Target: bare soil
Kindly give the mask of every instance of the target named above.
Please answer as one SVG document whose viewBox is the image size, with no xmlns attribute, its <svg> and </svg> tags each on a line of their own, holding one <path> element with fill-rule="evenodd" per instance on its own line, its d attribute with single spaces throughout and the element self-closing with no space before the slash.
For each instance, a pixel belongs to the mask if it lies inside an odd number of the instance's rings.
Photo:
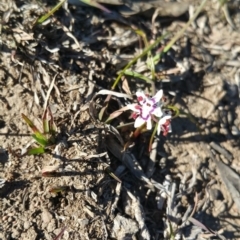
<svg viewBox="0 0 240 240">
<path fill-rule="evenodd" d="M 240 239 L 239 203 L 240 145 L 240 67 L 239 59 L 240 45 L 240 1 L 229 1 L 227 7 L 221 8 L 218 1 L 209 1 L 197 19 L 156 66 L 157 78 L 155 82 L 156 89 L 162 88 L 170 104 L 176 106 L 181 110 L 179 117 L 172 120 L 172 132 L 165 137 L 161 136 L 155 141 L 156 147 L 149 156 L 148 143 L 151 133 L 147 132 L 140 137 L 124 156 L 122 147 L 116 136 L 102 125 L 94 122 L 89 110 L 89 103 L 100 89 L 110 89 L 119 71 L 132 59 L 140 53 L 144 46 L 142 39 L 129 26 L 142 29 L 151 41 L 167 31 L 171 33 L 161 44 L 166 44 L 176 32 L 182 28 L 201 1 L 187 0 L 191 10 L 178 17 L 166 16 L 157 18 L 152 22 L 151 17 L 137 14 L 127 18 L 118 14 L 110 15 L 98 9 L 86 6 L 65 5 L 42 25 L 34 25 L 37 19 L 54 6 L 52 1 L 13 1 L 3 0 L 0 4 L 0 48 L 0 240 L 21 239 L 27 240 L 54 239 L 62 232 L 61 239 L 170 239 L 170 228 L 175 232 L 173 239 Z M 50 86 L 54 84 L 47 102 L 53 113 L 58 130 L 57 143 L 49 153 L 39 155 L 19 157 L 20 153 L 32 142 L 31 131 L 21 117 L 21 113 L 26 114 L 41 129 L 41 119 Z M 141 89 L 146 92 L 150 92 L 151 85 L 137 78 L 126 77 L 132 94 Z M 146 67 L 146 59 L 142 59 L 134 65 L 133 70 L 151 77 Z M 59 166 L 58 173 L 51 177 L 43 177 L 41 173 L 46 166 Z M 50 192 L 53 187 L 64 187 L 65 191 L 57 193 Z M 119 130 L 120 136 L 125 140 L 129 135 L 128 131 Z M 97 102 L 98 110 L 103 106 L 104 97 L 100 96 Z M 120 102 L 113 101 L 111 106 L 115 108 L 120 104 L 127 104 L 126 99 Z M 118 10 L 118 6 L 106 5 L 114 12 Z M 191 213 L 198 223 L 188 220 Z M 114 179 L 108 171 L 114 173 L 121 181 Z M 116 91 L 123 92 L 122 81 Z M 163 185 L 166 191 L 160 190 Z M 123 121 L 125 115 L 118 121 Z"/>
</svg>

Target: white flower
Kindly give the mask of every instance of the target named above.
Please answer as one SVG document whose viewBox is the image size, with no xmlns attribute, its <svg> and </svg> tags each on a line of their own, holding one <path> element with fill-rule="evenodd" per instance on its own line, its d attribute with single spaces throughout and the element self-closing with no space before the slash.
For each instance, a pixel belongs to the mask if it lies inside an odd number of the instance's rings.
<svg viewBox="0 0 240 240">
<path fill-rule="evenodd" d="M 158 122 L 157 132 L 158 136 L 162 130 L 163 131 L 163 135 L 166 136 L 168 132 L 171 132 L 171 127 L 170 120 L 172 116 L 169 114 L 165 114 L 164 112 L 164 115 L 160 118 Z"/>
<path fill-rule="evenodd" d="M 163 90 L 160 90 L 151 98 L 147 96 L 142 92 L 136 92 L 137 98 L 139 104 L 131 104 L 127 105 L 128 109 L 134 111 L 136 115 L 135 114 L 136 119 L 135 120 L 134 127 L 137 128 L 141 126 L 146 122 L 147 124 L 147 128 L 148 130 L 152 129 L 152 118 L 155 116 L 159 118 L 163 115 L 162 109 L 161 108 L 161 104 L 160 100 L 161 100 L 163 94 Z"/>
</svg>

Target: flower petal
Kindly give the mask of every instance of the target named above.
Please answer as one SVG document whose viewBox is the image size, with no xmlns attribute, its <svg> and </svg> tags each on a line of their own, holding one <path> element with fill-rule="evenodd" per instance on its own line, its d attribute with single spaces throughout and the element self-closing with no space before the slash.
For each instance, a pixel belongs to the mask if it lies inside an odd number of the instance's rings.
<svg viewBox="0 0 240 240">
<path fill-rule="evenodd" d="M 136 118 L 134 125 L 135 128 L 137 128 L 143 125 L 146 121 L 142 118 L 140 116 Z"/>
<path fill-rule="evenodd" d="M 171 115 L 167 115 L 163 117 L 159 120 L 159 125 L 163 125 L 167 120 L 171 118 Z"/>
<path fill-rule="evenodd" d="M 143 119 L 144 117 L 145 121 L 147 121 L 147 120 L 150 116 L 150 109 L 148 107 L 144 106 L 142 106 L 142 110 L 141 115 Z"/>
<path fill-rule="evenodd" d="M 152 129 L 152 123 L 151 118 L 148 118 L 147 123 L 147 129 L 150 130 Z"/>
<path fill-rule="evenodd" d="M 143 104 L 147 98 L 147 96 L 143 93 L 145 92 L 139 92 L 141 91 L 137 92 L 136 93 L 137 99 L 140 104 L 143 105 Z"/>
<path fill-rule="evenodd" d="M 168 132 L 172 133 L 170 132 L 172 132 L 172 128 L 170 123 L 169 126 Z"/>
<path fill-rule="evenodd" d="M 161 124 L 158 123 L 157 130 L 157 134 L 158 136 L 161 132 Z"/>
<path fill-rule="evenodd" d="M 166 115 L 164 116 L 159 120 L 157 130 L 157 134 L 159 135 L 161 131 L 161 126 L 166 123 L 167 120 L 171 118 L 171 115 Z M 171 124 L 170 126 L 169 124 L 170 128 L 169 132 L 171 132 Z"/>
<path fill-rule="evenodd" d="M 158 91 L 155 95 L 154 97 L 153 95 L 153 99 L 156 101 L 154 102 L 159 102 L 161 99 L 163 95 L 163 90 L 162 89 Z"/>
<path fill-rule="evenodd" d="M 135 112 L 140 113 L 141 111 L 141 106 L 140 106 L 137 104 L 130 104 L 126 105 L 128 107 L 126 108 Z"/>
<path fill-rule="evenodd" d="M 154 115 L 157 117 L 161 117 L 163 114 L 163 113 L 160 107 L 156 107 L 152 113 Z"/>
</svg>

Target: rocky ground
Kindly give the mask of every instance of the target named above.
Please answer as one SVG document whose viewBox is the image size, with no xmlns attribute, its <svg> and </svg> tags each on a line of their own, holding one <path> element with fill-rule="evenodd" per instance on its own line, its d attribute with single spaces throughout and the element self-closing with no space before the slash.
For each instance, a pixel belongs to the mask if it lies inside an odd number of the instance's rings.
<svg viewBox="0 0 240 240">
<path fill-rule="evenodd" d="M 36 20 L 54 6 L 55 1 L 25 1 L 3 0 L 0 4 L 0 111 L 0 239 L 129 239 L 240 239 L 239 201 L 240 147 L 240 63 L 239 59 L 240 45 L 240 1 L 231 1 L 221 7 L 219 1 L 208 1 L 198 17 L 156 66 L 156 79 L 154 83 L 156 89 L 162 88 L 169 103 L 180 109 L 180 115 L 172 120 L 172 133 L 154 140 L 154 147 L 149 155 L 147 144 L 152 132 L 143 133 L 125 153 L 118 138 L 123 138 L 125 144 L 130 129 L 110 130 L 92 118 L 91 102 L 94 98 L 94 113 L 102 109 L 104 97 L 93 98 L 100 89 L 110 89 L 120 70 L 144 49 L 144 41 L 132 29 L 142 29 L 150 42 L 168 31 L 168 36 L 152 51 L 153 55 L 177 33 L 181 30 L 200 4 L 198 0 L 187 0 L 181 5 L 160 5 L 158 15 L 151 11 L 146 14 L 136 10 L 139 5 L 103 5 L 111 10 L 111 14 L 92 7 L 80 5 L 73 1 L 64 5 L 50 18 L 41 25 L 36 25 Z M 21 112 L 29 117 L 39 128 L 45 104 L 51 108 L 58 129 L 57 144 L 46 154 L 19 156 L 27 147 L 33 144 L 30 130 L 21 117 Z M 126 76 L 115 90 L 123 93 L 127 83 L 132 94 L 140 89 L 150 93 L 152 85 L 136 77 Z M 150 78 L 151 74 L 146 65 L 146 58 L 141 58 L 131 69 Z M 57 173 L 43 177 L 41 172 L 48 166 L 57 166 Z M 114 98 L 110 105 L 115 111 L 117 106 L 127 104 L 128 100 Z M 65 190 L 57 193 L 53 191 L 57 187 Z M 118 121 L 127 121 L 124 114 Z"/>
</svg>

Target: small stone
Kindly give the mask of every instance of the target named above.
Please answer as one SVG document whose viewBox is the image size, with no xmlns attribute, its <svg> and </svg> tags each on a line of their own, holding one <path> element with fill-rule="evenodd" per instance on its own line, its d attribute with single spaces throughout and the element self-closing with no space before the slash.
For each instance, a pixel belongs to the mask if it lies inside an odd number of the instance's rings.
<svg viewBox="0 0 240 240">
<path fill-rule="evenodd" d="M 33 226 L 31 227 L 30 227 L 27 233 L 28 233 L 28 236 L 31 236 L 31 240 L 36 240 L 37 238 L 37 234 Z M 25 238 L 20 238 L 23 239 L 27 239 Z"/>
<path fill-rule="evenodd" d="M 25 221 L 23 226 L 25 230 L 26 228 L 26 230 L 29 229 L 30 225 L 31 225 L 29 221 Z"/>
<path fill-rule="evenodd" d="M 166 167 L 166 163 L 167 159 L 164 157 L 160 159 L 159 164 L 159 165 L 162 169 Z"/>
<path fill-rule="evenodd" d="M 48 227 L 47 226 L 52 219 L 52 215 L 51 214 L 48 210 L 44 208 L 42 214 L 42 228 Z"/>
<path fill-rule="evenodd" d="M 89 220 L 87 219 L 78 219 L 78 223 L 79 222 L 82 229 L 86 227 L 89 223 Z"/>
<path fill-rule="evenodd" d="M 114 220 L 112 232 L 111 231 L 111 236 L 114 238 L 121 239 L 125 239 L 127 235 L 133 235 L 138 231 L 138 227 L 136 222 L 131 219 L 123 217 L 124 216 L 117 215 Z"/>
<path fill-rule="evenodd" d="M 207 23 L 208 19 L 207 20 L 207 15 L 202 15 L 204 16 L 199 17 L 196 21 L 197 24 L 200 29 L 204 29 Z"/>
<path fill-rule="evenodd" d="M 232 125 L 232 124 L 234 120 L 234 118 L 232 112 L 229 111 L 227 114 L 227 121 L 228 125 Z"/>
<path fill-rule="evenodd" d="M 54 230 L 55 228 L 56 230 L 56 223 L 54 219 L 52 220 L 51 221 L 47 226 L 47 228 L 46 228 L 48 232 L 53 232 Z"/>
<path fill-rule="evenodd" d="M 12 231 L 11 237 L 14 239 L 18 239 L 19 235 L 20 235 L 19 231 L 13 228 Z"/>
<path fill-rule="evenodd" d="M 233 124 L 231 132 L 233 136 L 239 136 L 240 134 L 240 132 L 238 128 L 234 125 Z"/>
</svg>

